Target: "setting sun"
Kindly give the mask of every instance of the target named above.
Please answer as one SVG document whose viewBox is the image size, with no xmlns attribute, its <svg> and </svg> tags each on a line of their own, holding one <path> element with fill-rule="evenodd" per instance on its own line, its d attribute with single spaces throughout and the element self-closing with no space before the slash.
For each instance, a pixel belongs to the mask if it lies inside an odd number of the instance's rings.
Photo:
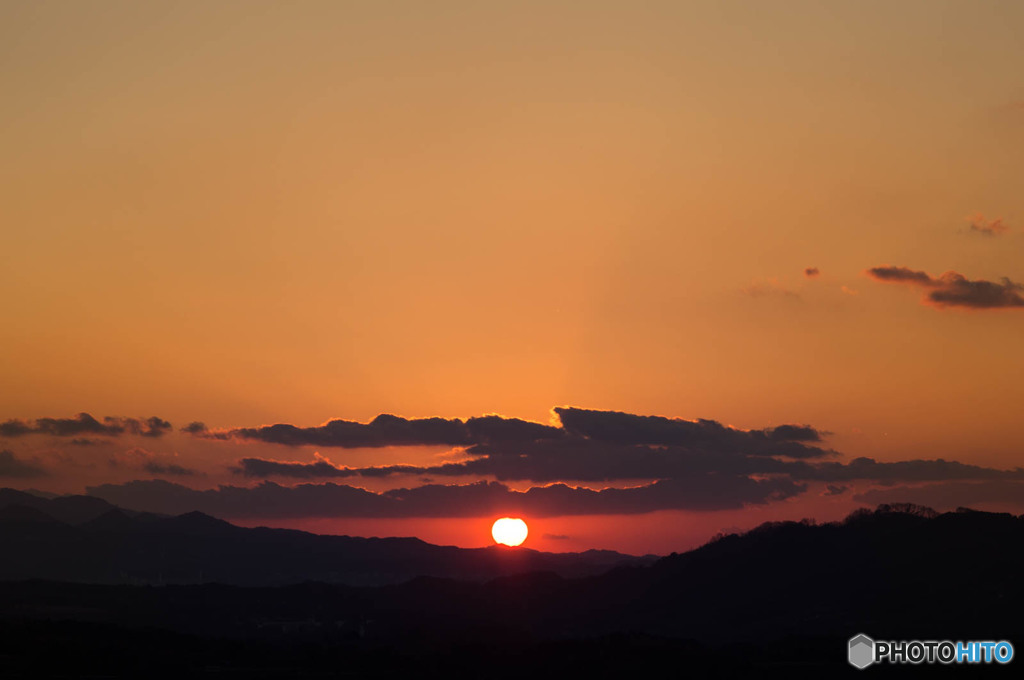
<svg viewBox="0 0 1024 680">
<path fill-rule="evenodd" d="M 492 527 L 492 536 L 497 543 L 509 546 L 518 546 L 524 542 L 528 534 L 528 527 L 524 520 L 517 518 L 504 517 L 495 521 Z"/>
<path fill-rule="evenodd" d="M 1024 0 L 788 0 L 276 1 L 0 0 L 0 386 L 0 677 L 206 676 L 377 677 L 493 675 L 561 679 L 624 675 L 663 659 L 695 676 L 842 675 L 869 665 L 965 664 L 964 671 L 1024 662 L 1024 431 L 1024 191 Z M 974 597 L 933 596 L 963 582 Z M 55 638 L 75 652 L 52 654 Z"/>
</svg>

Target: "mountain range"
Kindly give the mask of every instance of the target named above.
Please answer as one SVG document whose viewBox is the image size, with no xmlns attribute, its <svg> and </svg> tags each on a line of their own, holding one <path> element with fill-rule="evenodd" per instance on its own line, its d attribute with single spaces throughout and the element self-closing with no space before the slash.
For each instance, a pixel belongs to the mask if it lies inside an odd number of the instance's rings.
<svg viewBox="0 0 1024 680">
<path fill-rule="evenodd" d="M 861 632 L 879 640 L 1020 640 L 1024 635 L 1024 517 L 964 509 L 942 514 L 914 505 L 888 505 L 854 513 L 840 523 L 774 522 L 742 534 L 720 536 L 698 549 L 660 558 L 599 554 L 554 555 L 519 549 L 462 549 L 429 545 L 415 539 L 355 539 L 267 529 L 244 529 L 199 513 L 162 517 L 104 507 L 88 499 L 27 499 L 0 491 L 0 534 L 5 556 L 0 565 L 0 656 L 13 677 L 39 677 L 42 666 L 54 674 L 87 671 L 99 675 L 190 677 L 335 677 L 339 675 L 521 678 L 523 674 L 616 677 L 662 673 L 666 667 L 697 677 L 830 677 L 861 672 L 846 663 L 846 641 Z M 874 667 L 869 672 L 912 676 L 956 671 L 958 678 L 1003 668 L 919 666 Z M 48 656 L 53 644 L 77 656 Z"/>
<path fill-rule="evenodd" d="M 547 571 L 566 577 L 593 575 L 618 566 L 652 564 L 656 556 L 633 557 L 612 551 L 592 550 L 580 553 L 546 553 L 524 548 L 494 547 L 470 549 L 433 545 L 415 538 L 369 538 L 321 535 L 296 530 L 240 527 L 199 512 L 169 517 L 118 508 L 101 499 L 87 496 L 66 496 L 49 499 L 10 489 L 0 489 L 0 541 L 6 547 L 4 560 L 0 560 L 0 580 L 42 579 L 103 584 L 185 584 L 216 583 L 251 586 L 283 585 L 308 581 L 353 585 L 383 585 L 428 576 L 480 581 L 519 573 Z"/>
</svg>

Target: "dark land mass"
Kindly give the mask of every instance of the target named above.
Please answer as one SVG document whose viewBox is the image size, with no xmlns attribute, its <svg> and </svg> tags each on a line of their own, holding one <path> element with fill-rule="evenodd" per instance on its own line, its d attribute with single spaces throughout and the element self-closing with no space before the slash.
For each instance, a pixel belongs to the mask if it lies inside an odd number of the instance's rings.
<svg viewBox="0 0 1024 680">
<path fill-rule="evenodd" d="M 860 632 L 879 640 L 1023 640 L 1024 518 L 965 510 L 941 515 L 915 506 L 883 506 L 831 524 L 771 523 L 742 535 L 723 536 L 692 552 L 667 556 L 650 565 L 618 567 L 602 574 L 570 579 L 546 570 L 480 581 L 427 577 L 375 588 L 310 582 L 276 587 L 245 587 L 220 584 L 147 586 L 71 584 L 37 580 L 0 583 L 0 665 L 9 677 L 82 676 L 139 677 L 522 677 L 527 673 L 541 677 L 828 677 L 864 674 L 890 676 L 1010 677 L 1023 659 L 1004 665 L 876 665 L 860 672 L 846 663 L 846 640 Z M 192 533 L 226 531 L 221 525 L 205 520 Z M 38 515 L 13 522 L 46 522 Z M 494 553 L 514 559 L 515 550 Z"/>
<path fill-rule="evenodd" d="M 611 551 L 591 550 L 580 553 L 546 553 L 523 548 L 511 549 L 499 546 L 475 549 L 433 545 L 415 538 L 368 538 L 320 535 L 289 529 L 243 528 L 198 512 L 168 517 L 122 509 L 92 496 L 70 496 L 48 499 L 9 489 L 0 489 L 0 545 L 4 545 L 4 557 L 0 562 L 0 580 L 42 579 L 101 584 L 157 585 L 215 583 L 251 586 L 285 585 L 310 581 L 351 585 L 382 585 L 400 583 L 422 575 L 480 581 L 526 572 L 549 571 L 568 578 L 602 573 L 616 566 L 651 564 L 657 556 L 636 557 Z"/>
</svg>

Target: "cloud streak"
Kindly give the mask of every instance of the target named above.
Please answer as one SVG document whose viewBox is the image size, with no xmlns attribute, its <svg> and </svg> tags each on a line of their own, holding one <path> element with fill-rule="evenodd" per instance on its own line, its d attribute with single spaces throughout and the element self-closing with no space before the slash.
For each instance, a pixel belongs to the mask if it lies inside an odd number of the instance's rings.
<svg viewBox="0 0 1024 680">
<path fill-rule="evenodd" d="M 274 476 L 297 479 L 326 479 L 358 476 L 362 473 L 359 469 L 336 466 L 318 454 L 314 454 L 315 462 L 307 463 L 256 458 L 243 458 L 238 461 L 238 466 L 231 468 L 234 473 L 248 477 L 263 478 Z"/>
<path fill-rule="evenodd" d="M 18 437 L 35 434 L 63 437 L 78 437 L 82 435 L 116 437 L 126 434 L 156 438 L 164 435 L 172 429 L 171 423 L 156 416 L 144 419 L 136 418 L 105 417 L 102 422 L 87 413 L 83 412 L 72 418 L 40 418 L 34 421 L 28 421 L 13 419 L 0 424 L 0 437 Z M 80 444 L 87 440 L 79 439 L 76 443 Z"/>
<path fill-rule="evenodd" d="M 855 501 L 871 504 L 901 502 L 910 502 L 940 509 L 951 509 L 989 503 L 1006 504 L 1019 506 L 1024 505 L 1024 480 L 1014 479 L 996 479 L 980 481 L 960 481 L 944 483 L 935 483 L 918 486 L 901 485 L 883 489 L 873 489 L 853 496 Z"/>
<path fill-rule="evenodd" d="M 703 419 L 692 421 L 656 416 L 646 416 L 613 411 L 603 411 L 566 407 L 557 407 L 553 409 L 566 433 L 587 439 L 622 444 L 671 445 L 746 453 L 750 455 L 778 455 L 796 458 L 811 458 L 826 455 L 831 452 L 805 444 L 820 442 L 825 433 L 807 425 L 784 425 L 773 428 L 746 431 L 722 425 L 716 421 Z"/>
<path fill-rule="evenodd" d="M 613 488 L 599 490 L 556 484 L 517 491 L 497 482 L 481 482 L 459 485 L 428 485 L 377 492 L 331 482 L 288 487 L 265 481 L 255 487 L 222 486 L 215 489 L 199 490 L 160 480 L 141 480 L 125 483 L 87 487 L 87 493 L 125 508 L 171 514 L 199 510 L 216 516 L 236 518 L 355 517 L 468 517 L 502 513 L 521 513 L 537 517 L 592 514 L 634 514 L 670 509 L 705 511 L 735 509 L 750 504 L 763 504 L 792 497 L 806 490 L 805 485 L 782 479 L 757 480 L 716 475 L 699 475 L 685 480 L 667 480 L 625 489 Z"/>
<path fill-rule="evenodd" d="M 250 440 L 294 446 L 309 445 L 324 447 L 359 448 L 373 448 L 397 446 L 464 446 L 476 443 L 533 441 L 560 437 L 564 434 L 557 428 L 519 419 L 490 415 L 466 420 L 438 418 L 408 419 L 388 414 L 381 414 L 368 424 L 343 420 L 333 420 L 319 426 L 302 428 L 289 424 L 278 424 L 253 428 L 240 428 L 224 431 L 209 431 L 202 422 L 194 422 L 182 430 L 198 437 L 212 439 L 233 439 Z"/>
<path fill-rule="evenodd" d="M 868 269 L 865 273 L 876 281 L 914 286 L 927 289 L 921 303 L 939 308 L 956 307 L 976 309 L 1017 308 L 1024 307 L 1024 299 L 1021 295 L 1024 285 L 1014 282 L 1004 277 L 1000 283 L 984 280 L 972 280 L 954 271 L 948 271 L 936 278 L 923 271 L 917 271 L 901 266 L 885 265 Z"/>
<path fill-rule="evenodd" d="M 987 220 L 983 215 L 979 214 L 969 218 L 970 231 L 986 236 L 991 237 L 999 236 L 1009 230 L 1009 226 L 1000 218 L 992 220 Z"/>
<path fill-rule="evenodd" d="M 129 468 L 140 469 L 154 475 L 163 476 L 187 477 L 196 476 L 200 474 L 197 470 L 184 467 L 174 461 L 175 457 L 162 455 L 140 448 L 133 448 L 109 458 L 108 463 L 113 468 Z"/>
<path fill-rule="evenodd" d="M 248 458 L 241 459 L 234 473 L 251 478 L 276 477 L 298 479 L 377 478 L 398 475 L 427 475 L 439 477 L 492 477 L 499 481 L 525 481 L 548 483 L 563 480 L 582 482 L 609 482 L 639 480 L 669 480 L 714 475 L 734 477 L 767 476 L 783 477 L 799 482 L 871 482 L 885 484 L 962 480 L 1024 480 L 1024 470 L 1019 468 L 1008 470 L 989 468 L 941 459 L 882 462 L 862 456 L 849 462 L 788 460 L 730 452 L 701 451 L 674 447 L 627 446 L 582 440 L 569 440 L 562 442 L 538 442 L 528 448 L 518 448 L 519 453 L 491 452 L 468 461 L 430 466 L 397 465 L 356 468 L 336 466 L 320 455 L 311 463 Z"/>
</svg>

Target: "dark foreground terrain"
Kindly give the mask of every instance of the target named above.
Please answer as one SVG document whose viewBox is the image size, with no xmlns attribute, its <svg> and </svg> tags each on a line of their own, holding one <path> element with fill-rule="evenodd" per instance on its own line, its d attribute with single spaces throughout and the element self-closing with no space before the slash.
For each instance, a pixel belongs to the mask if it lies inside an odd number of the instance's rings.
<svg viewBox="0 0 1024 680">
<path fill-rule="evenodd" d="M 11 489 L 0 489 L 0 543 L 6 550 L 0 564 L 0 581 L 40 579 L 99 584 L 161 585 L 215 583 L 249 586 L 286 585 L 311 581 L 349 585 L 384 585 L 404 582 L 421 575 L 477 581 L 532 571 L 549 571 L 565 577 L 600 574 L 616 566 L 651 564 L 656 556 L 635 557 L 611 551 L 591 550 L 580 553 L 546 553 L 524 548 L 510 549 L 498 546 L 474 549 L 432 545 L 415 538 L 365 538 L 314 534 L 297 530 L 239 527 L 197 511 L 172 518 L 122 509 L 91 496 L 66 496 L 48 499 Z"/>
<path fill-rule="evenodd" d="M 1005 665 L 873 666 L 859 672 L 846 663 L 846 640 L 862 631 L 876 639 L 1005 640 L 1024 646 L 1024 519 L 1009 515 L 964 511 L 939 515 L 918 507 L 882 507 L 835 524 L 779 523 L 766 525 L 741 536 L 726 536 L 690 553 L 668 556 L 651 565 L 620 567 L 600 575 L 569 579 L 551 572 L 533 572 L 478 582 L 426 577 L 375 588 L 311 582 L 271 588 L 221 585 L 95 585 L 35 580 L 0 582 L 0 676 L 9 677 L 521 677 L 528 673 L 540 677 L 832 677 L 838 675 L 1017 677 L 1023 657 Z"/>
</svg>

